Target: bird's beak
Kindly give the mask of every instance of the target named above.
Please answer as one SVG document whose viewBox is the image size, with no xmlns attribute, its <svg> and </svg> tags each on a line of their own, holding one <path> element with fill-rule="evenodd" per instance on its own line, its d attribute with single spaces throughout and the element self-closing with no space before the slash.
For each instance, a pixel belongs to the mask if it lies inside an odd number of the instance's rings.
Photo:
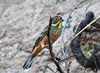
<svg viewBox="0 0 100 73">
<path fill-rule="evenodd" d="M 61 22 L 65 21 L 63 20 L 65 19 L 61 19 Z"/>
</svg>

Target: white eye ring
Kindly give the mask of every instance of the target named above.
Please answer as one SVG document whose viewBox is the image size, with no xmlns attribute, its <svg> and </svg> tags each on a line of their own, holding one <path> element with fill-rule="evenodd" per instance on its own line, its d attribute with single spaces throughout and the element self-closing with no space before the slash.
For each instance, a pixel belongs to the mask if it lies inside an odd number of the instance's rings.
<svg viewBox="0 0 100 73">
<path fill-rule="evenodd" d="M 57 21 L 58 21 L 57 17 L 56 20 Z"/>
</svg>

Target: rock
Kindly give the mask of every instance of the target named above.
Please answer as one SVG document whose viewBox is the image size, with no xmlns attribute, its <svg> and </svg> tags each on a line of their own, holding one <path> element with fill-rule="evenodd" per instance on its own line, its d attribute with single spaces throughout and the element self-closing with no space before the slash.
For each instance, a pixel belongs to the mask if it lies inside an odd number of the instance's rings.
<svg viewBox="0 0 100 73">
<path fill-rule="evenodd" d="M 54 63 L 44 61 L 49 59 L 49 51 L 46 49 L 42 50 L 46 53 L 45 56 L 42 54 L 34 61 L 31 68 L 27 71 L 25 71 L 22 67 L 25 62 L 31 54 L 25 51 L 31 51 L 34 45 L 35 41 L 38 37 L 39 35 L 48 24 L 48 23 L 50 16 L 54 16 L 58 13 L 60 15 L 66 20 L 68 13 L 72 8 L 72 7 L 76 5 L 80 0 L 75 1 L 75 0 L 71 1 L 73 0 L 0 0 L 0 73 L 42 73 L 43 67 L 47 64 L 54 70 L 56 70 L 56 65 L 55 67 Z M 91 0 L 89 1 L 85 1 L 85 3 L 81 4 L 81 6 L 74 12 L 73 12 L 71 21 L 70 22 L 71 27 L 70 28 L 66 28 L 64 36 L 64 41 L 66 42 L 70 41 L 71 37 L 73 36 L 72 33 L 73 33 L 72 31 L 74 24 L 79 23 L 80 23 L 79 21 L 83 15 L 82 15 L 84 11 L 85 7 L 89 6 L 88 5 L 88 3 L 92 2 L 92 6 L 90 6 L 89 10 L 91 10 L 95 12 L 95 13 L 97 17 L 100 13 L 99 7 L 100 3 L 100 1 L 98 0 Z M 53 45 L 53 50 L 54 54 L 61 57 L 61 41 L 60 37 Z M 76 73 L 80 72 L 81 73 L 85 71 L 80 69 L 77 67 L 79 66 L 78 62 L 72 59 L 72 63 L 70 69 L 73 71 L 69 73 Z M 51 71 L 47 69 L 46 72 L 47 73 L 51 73 Z M 85 73 L 89 73 L 88 69 L 87 71 L 86 69 Z M 69 46 L 68 43 L 64 44 L 67 46 Z M 6 34 L 3 33 L 7 32 L 6 33 Z M 67 48 L 71 49 L 69 47 Z M 1 36 L 3 35 L 4 37 Z M 67 52 L 70 53 L 72 52 Z M 74 71 L 76 72 L 73 72 Z"/>
</svg>

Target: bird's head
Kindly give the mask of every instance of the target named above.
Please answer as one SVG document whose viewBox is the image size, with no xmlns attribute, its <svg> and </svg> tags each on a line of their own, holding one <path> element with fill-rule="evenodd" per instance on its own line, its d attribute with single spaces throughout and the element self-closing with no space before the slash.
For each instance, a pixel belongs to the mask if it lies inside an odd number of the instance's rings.
<svg viewBox="0 0 100 73">
<path fill-rule="evenodd" d="M 52 26 L 60 28 L 62 28 L 62 22 L 64 21 L 62 17 L 60 16 L 56 16 L 52 18 Z"/>
</svg>

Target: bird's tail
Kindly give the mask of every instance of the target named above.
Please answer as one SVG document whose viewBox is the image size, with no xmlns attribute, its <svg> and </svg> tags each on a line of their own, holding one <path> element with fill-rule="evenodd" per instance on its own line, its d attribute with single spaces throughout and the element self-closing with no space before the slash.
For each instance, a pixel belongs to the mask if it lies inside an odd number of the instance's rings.
<svg viewBox="0 0 100 73">
<path fill-rule="evenodd" d="M 27 69 L 31 67 L 32 63 L 33 62 L 35 58 L 34 58 L 31 56 L 25 63 L 23 66 L 24 69 Z"/>
</svg>

